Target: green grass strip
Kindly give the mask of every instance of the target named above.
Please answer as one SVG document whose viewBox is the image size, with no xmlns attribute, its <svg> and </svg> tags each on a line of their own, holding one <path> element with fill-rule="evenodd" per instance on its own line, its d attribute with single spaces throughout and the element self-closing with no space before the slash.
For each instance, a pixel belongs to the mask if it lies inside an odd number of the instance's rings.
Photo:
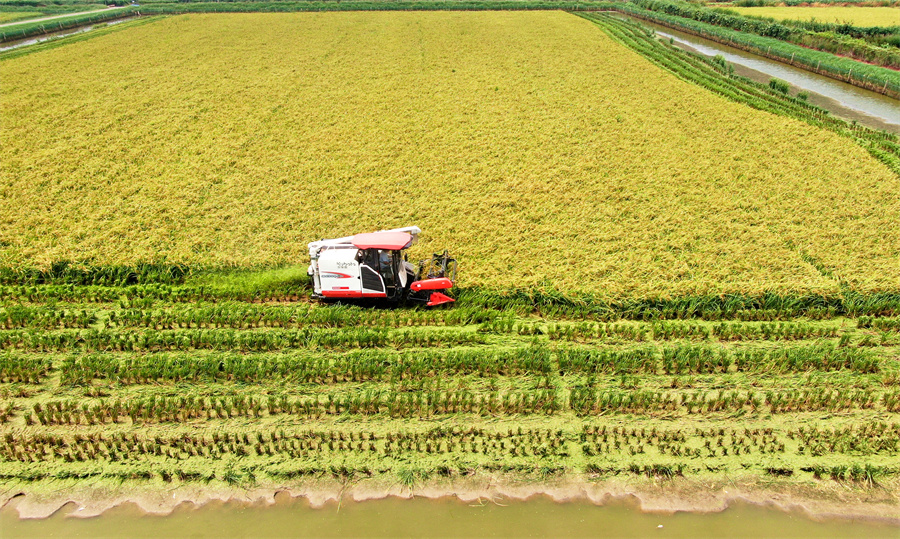
<svg viewBox="0 0 900 539">
<path fill-rule="evenodd" d="M 138 12 L 136 8 L 127 8 L 87 14 L 42 21 L 26 21 L 22 23 L 0 28 L 0 42 L 8 42 L 65 30 L 87 25 L 136 15 Z"/>
<path fill-rule="evenodd" d="M 66 45 L 109 34 L 123 29 L 136 27 L 155 22 L 165 17 L 163 16 L 152 16 L 150 17 L 144 17 L 134 20 L 110 25 L 73 35 L 50 40 L 39 43 L 24 46 L 6 51 L 0 52 L 0 61 L 24 56 L 32 53 L 49 50 Z"/>
</svg>

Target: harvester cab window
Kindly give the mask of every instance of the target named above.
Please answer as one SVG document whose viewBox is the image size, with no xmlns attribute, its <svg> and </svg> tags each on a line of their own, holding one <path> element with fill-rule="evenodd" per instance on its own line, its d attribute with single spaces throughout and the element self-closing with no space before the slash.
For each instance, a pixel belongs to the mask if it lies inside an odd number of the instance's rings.
<svg viewBox="0 0 900 539">
<path fill-rule="evenodd" d="M 384 280 L 385 286 L 387 287 L 389 294 L 396 287 L 395 280 L 395 273 L 393 252 L 388 250 L 378 250 L 380 267 L 379 272 Z"/>
</svg>

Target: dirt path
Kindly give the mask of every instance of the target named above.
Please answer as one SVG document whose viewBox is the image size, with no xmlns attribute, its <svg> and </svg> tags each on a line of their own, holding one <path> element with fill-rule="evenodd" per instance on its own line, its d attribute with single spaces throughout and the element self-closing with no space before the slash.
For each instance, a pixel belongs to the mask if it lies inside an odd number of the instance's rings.
<svg viewBox="0 0 900 539">
<path fill-rule="evenodd" d="M 28 23 L 44 21 L 73 16 L 105 12 L 107 11 L 124 9 L 130 6 L 119 6 L 121 7 L 106 8 L 101 10 L 97 10 L 85 12 L 71 13 L 32 19 L 21 20 L 8 23 L 0 24 L 0 27 L 7 27 L 25 23 Z"/>
</svg>

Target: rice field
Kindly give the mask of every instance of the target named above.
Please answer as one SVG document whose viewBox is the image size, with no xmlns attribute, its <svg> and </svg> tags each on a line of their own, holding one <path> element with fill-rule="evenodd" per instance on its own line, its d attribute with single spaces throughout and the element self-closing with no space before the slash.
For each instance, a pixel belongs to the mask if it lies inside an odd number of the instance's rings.
<svg viewBox="0 0 900 539">
<path fill-rule="evenodd" d="M 672 76 L 616 42 L 592 23 L 562 12 L 426 13 L 356 13 L 184 15 L 0 62 L 0 118 L 4 126 L 0 158 L 3 210 L 0 214 L 0 266 L 47 266 L 57 260 L 76 260 L 102 265 L 149 261 L 232 268 L 305 263 L 307 241 L 415 223 L 425 231 L 413 257 L 448 248 L 461 261 L 460 285 L 492 288 L 548 286 L 567 293 L 585 291 L 612 298 L 734 293 L 837 294 L 840 281 L 865 292 L 897 290 L 900 247 L 897 176 L 848 138 L 734 103 Z"/>
<path fill-rule="evenodd" d="M 812 20 L 825 23 L 847 23 L 860 27 L 881 27 L 900 26 L 900 7 L 890 7 L 830 6 L 813 7 L 797 6 L 783 7 L 775 6 L 767 6 L 765 7 L 730 7 L 728 8 L 744 15 L 773 18 L 779 20 Z"/>
</svg>

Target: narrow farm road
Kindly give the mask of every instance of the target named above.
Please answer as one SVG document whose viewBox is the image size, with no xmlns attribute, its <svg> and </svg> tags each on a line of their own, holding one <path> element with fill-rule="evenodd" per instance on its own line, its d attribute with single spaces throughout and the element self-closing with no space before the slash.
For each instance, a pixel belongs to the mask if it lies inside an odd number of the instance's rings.
<svg viewBox="0 0 900 539">
<path fill-rule="evenodd" d="M 0 27 L 6 27 L 20 24 L 37 22 L 56 19 L 60 18 L 104 12 L 114 10 L 124 9 L 130 6 L 120 6 L 118 7 L 113 7 L 100 10 L 89 11 L 85 12 L 69 13 L 58 15 L 39 18 L 14 21 L 14 22 L 0 24 Z"/>
</svg>

